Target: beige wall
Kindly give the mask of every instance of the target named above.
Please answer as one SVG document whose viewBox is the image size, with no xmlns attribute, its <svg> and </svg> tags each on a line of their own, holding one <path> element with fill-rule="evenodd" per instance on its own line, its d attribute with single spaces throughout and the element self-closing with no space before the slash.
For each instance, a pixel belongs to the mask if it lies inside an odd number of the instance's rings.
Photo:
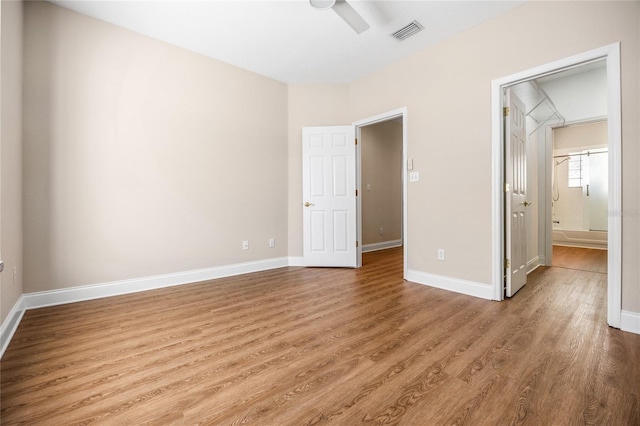
<svg viewBox="0 0 640 426">
<path fill-rule="evenodd" d="M 403 146 L 402 133 L 402 122 L 386 121 L 361 128 L 361 148 L 362 216 L 362 243 L 365 247 L 371 244 L 400 240 L 402 236 L 402 150 Z M 380 227 L 383 231 L 381 236 Z"/>
<path fill-rule="evenodd" d="M 288 235 L 288 242 L 289 256 L 296 257 L 302 256 L 303 249 L 302 196 L 302 127 L 339 125 L 350 124 L 348 120 L 348 86 L 344 84 L 322 85 L 290 85 L 288 89 L 288 144 L 289 161 L 288 168 L 289 176 Z"/>
<path fill-rule="evenodd" d="M 491 278 L 491 80 L 620 40 L 622 48 L 623 176 L 623 309 L 640 313 L 640 222 L 639 125 L 640 121 L 640 2 L 532 2 L 348 85 L 285 85 L 44 3 L 26 4 L 24 197 L 25 243 L 25 293 L 289 255 L 294 257 L 302 255 L 301 180 L 301 127 L 345 124 L 404 106 L 408 108 L 408 153 L 422 179 L 408 186 L 409 269 L 488 284 Z M 446 262 L 435 260 L 437 247 L 447 249 Z M 239 241 L 250 239 L 252 250 L 242 253 Z M 266 249 L 266 240 L 273 236 L 277 241 L 276 249 Z M 539 31 L 539 22 L 545 22 L 545 31 Z"/>
<path fill-rule="evenodd" d="M 585 149 L 606 147 L 608 139 L 608 128 L 607 121 L 598 121 L 600 122 L 588 123 L 556 128 L 553 131 L 553 145 L 554 151 L 563 150 L 569 150 L 572 148 L 578 148 Z"/>
<path fill-rule="evenodd" d="M 630 253 L 625 257 L 629 263 L 636 264 L 636 269 L 623 267 L 623 271 L 625 275 L 623 283 L 623 308 L 640 314 L 640 283 L 638 278 L 640 271 L 640 173 L 636 167 L 632 166 L 636 170 L 634 174 L 623 180 L 623 185 L 625 181 L 632 187 L 624 193 L 629 193 L 635 189 L 635 203 L 630 201 L 626 204 L 630 208 L 635 208 L 632 214 L 636 219 L 626 219 L 630 222 L 635 222 L 630 227 L 628 236 L 625 243 L 626 250 Z M 627 116 L 633 121 L 630 123 L 626 123 L 623 125 L 630 125 L 631 129 L 628 137 L 633 137 L 634 133 L 636 144 L 640 141 L 640 84 L 639 79 L 635 79 L 635 96 L 633 84 L 630 85 L 629 89 L 630 93 L 627 97 L 627 103 L 635 101 L 636 106 L 635 119 L 631 110 Z M 636 51 L 636 63 L 639 69 L 636 69 L 637 76 L 640 72 L 640 2 L 636 1 L 637 24 L 636 25 L 637 38 Z M 635 165 L 640 164 L 640 146 L 635 151 Z M 626 164 L 632 163 L 634 159 L 633 149 L 629 154 L 630 160 Z M 635 275 L 636 287 L 625 283 L 632 283 L 634 279 L 633 272 Z M 625 79 L 633 81 L 633 78 L 629 76 Z M 633 138 L 625 144 L 633 143 Z M 635 123 L 635 134 L 633 131 L 633 123 Z M 632 259 L 635 255 L 635 261 Z"/>
<path fill-rule="evenodd" d="M 5 263 L 5 270 L 0 276 L 0 323 L 4 322 L 8 314 L 23 292 L 22 271 L 22 126 L 22 3 L 2 1 L 0 5 L 1 25 L 0 75 L 0 108 L 1 112 L 0 127 L 1 131 L 0 140 L 0 185 L 0 254 Z M 14 281 L 14 267 L 16 272 Z"/>
<path fill-rule="evenodd" d="M 353 121 L 402 106 L 408 107 L 408 156 L 414 159 L 414 169 L 421 172 L 421 181 L 408 186 L 408 263 L 409 269 L 489 284 L 491 279 L 491 80 L 619 41 L 622 49 L 623 195 L 623 309 L 640 313 L 640 266 L 639 189 L 639 86 L 639 2 L 577 2 L 531 2 L 355 82 L 350 85 L 350 116 Z M 447 249 L 447 260 L 443 262 L 436 259 L 437 248 Z M 544 22 L 544 31 L 540 31 L 540 22 Z"/>
<path fill-rule="evenodd" d="M 57 289 L 287 256 L 287 85 L 43 2 L 29 2 L 25 4 L 25 162 L 24 203 L 25 237 L 25 292 Z M 250 241 L 250 250 L 242 251 L 242 240 Z M 276 239 L 276 248 L 268 248 L 268 238 Z"/>
</svg>

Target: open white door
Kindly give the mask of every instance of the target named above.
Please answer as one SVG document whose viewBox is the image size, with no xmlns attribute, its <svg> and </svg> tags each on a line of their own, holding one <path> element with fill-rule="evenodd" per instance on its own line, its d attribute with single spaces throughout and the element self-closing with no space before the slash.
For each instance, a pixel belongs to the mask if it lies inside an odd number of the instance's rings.
<svg viewBox="0 0 640 426">
<path fill-rule="evenodd" d="M 507 259 L 505 264 L 506 274 L 506 296 L 511 297 L 526 284 L 527 279 L 526 256 L 526 211 L 529 204 L 526 200 L 526 113 L 523 103 L 507 87 L 506 94 L 506 105 L 504 117 L 505 135 L 505 228 L 505 247 Z"/>
<path fill-rule="evenodd" d="M 304 266 L 345 267 L 357 267 L 356 172 L 356 159 L 355 126 L 315 127 L 303 127 L 303 241 Z"/>
</svg>

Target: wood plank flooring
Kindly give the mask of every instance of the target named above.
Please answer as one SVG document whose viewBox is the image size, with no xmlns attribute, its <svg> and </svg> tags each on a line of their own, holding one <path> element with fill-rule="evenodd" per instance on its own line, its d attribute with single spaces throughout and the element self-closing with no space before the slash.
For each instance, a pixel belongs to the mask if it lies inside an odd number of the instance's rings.
<svg viewBox="0 0 640 426">
<path fill-rule="evenodd" d="M 594 272 L 607 273 L 607 257 L 608 251 L 600 249 L 582 248 L 554 245 L 552 263 L 553 266 Z"/>
<path fill-rule="evenodd" d="M 139 425 L 143 424 L 280 425 L 364 424 L 409 425 L 490 425 L 513 424 L 548 425 L 640 425 L 640 336 L 609 328 L 606 324 L 606 274 L 554 267 L 537 269 L 529 277 L 529 282 L 515 297 L 500 304 L 403 281 L 401 248 L 366 254 L 362 269 L 287 268 L 117 297 L 27 311 L 2 360 L 0 410 L 2 425 Z"/>
</svg>

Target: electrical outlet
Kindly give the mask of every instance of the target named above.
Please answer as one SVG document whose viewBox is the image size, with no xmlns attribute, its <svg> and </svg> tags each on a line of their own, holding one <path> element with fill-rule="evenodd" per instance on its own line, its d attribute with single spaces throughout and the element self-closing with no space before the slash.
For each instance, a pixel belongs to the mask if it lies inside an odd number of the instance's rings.
<svg viewBox="0 0 640 426">
<path fill-rule="evenodd" d="M 15 285 L 17 282 L 17 266 L 14 266 L 13 269 L 13 284 Z"/>
<path fill-rule="evenodd" d="M 438 260 L 443 261 L 445 260 L 445 250 L 443 249 L 438 249 L 437 253 L 438 259 Z"/>
<path fill-rule="evenodd" d="M 244 250 L 248 250 L 249 248 L 249 242 L 247 241 L 243 241 L 242 244 L 242 249 Z"/>
<path fill-rule="evenodd" d="M 379 234 L 380 236 L 384 235 L 384 231 L 383 227 L 379 227 Z"/>
<path fill-rule="evenodd" d="M 409 173 L 409 182 L 417 182 L 421 179 L 420 178 L 419 172 L 415 171 Z"/>
<path fill-rule="evenodd" d="M 275 246 L 275 240 L 274 238 L 270 238 L 268 242 L 268 244 L 270 248 L 274 248 Z"/>
</svg>

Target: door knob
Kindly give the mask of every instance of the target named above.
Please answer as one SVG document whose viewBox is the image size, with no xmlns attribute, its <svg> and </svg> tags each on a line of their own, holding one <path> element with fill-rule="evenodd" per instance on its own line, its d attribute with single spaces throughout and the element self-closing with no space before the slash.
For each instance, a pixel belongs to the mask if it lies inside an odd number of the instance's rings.
<svg viewBox="0 0 640 426">
<path fill-rule="evenodd" d="M 305 202 L 304 205 L 306 207 L 314 206 L 314 204 L 309 202 Z"/>
<path fill-rule="evenodd" d="M 525 201 L 523 203 L 525 207 L 526 207 L 532 204 L 532 203 Z"/>
</svg>

